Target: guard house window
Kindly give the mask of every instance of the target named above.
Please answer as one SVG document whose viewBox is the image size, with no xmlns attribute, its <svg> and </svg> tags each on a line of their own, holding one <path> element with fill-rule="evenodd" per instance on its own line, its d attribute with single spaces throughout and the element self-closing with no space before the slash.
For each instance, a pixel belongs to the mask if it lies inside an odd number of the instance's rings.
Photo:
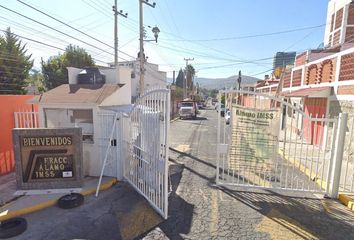
<svg viewBox="0 0 354 240">
<path fill-rule="evenodd" d="M 64 128 L 81 127 L 82 129 L 83 141 L 87 143 L 93 143 L 94 136 L 93 119 L 93 114 L 92 109 L 77 109 L 55 108 L 44 108 L 45 127 L 50 128 Z"/>
<path fill-rule="evenodd" d="M 89 143 L 93 143 L 94 138 L 93 119 L 93 113 L 91 109 L 73 109 L 68 111 L 71 112 L 70 121 L 76 127 L 81 127 L 82 129 L 82 134 L 83 142 Z"/>
</svg>

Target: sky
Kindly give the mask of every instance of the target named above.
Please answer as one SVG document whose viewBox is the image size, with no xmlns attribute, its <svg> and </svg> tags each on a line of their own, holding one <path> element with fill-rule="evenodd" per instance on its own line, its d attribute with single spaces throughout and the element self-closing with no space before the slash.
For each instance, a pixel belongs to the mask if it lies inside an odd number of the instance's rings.
<svg viewBox="0 0 354 240">
<path fill-rule="evenodd" d="M 185 67 L 185 58 L 194 58 L 190 63 L 195 67 L 197 77 L 216 78 L 223 78 L 238 74 L 239 69 L 245 75 L 263 78 L 265 74 L 271 73 L 273 55 L 279 51 L 292 51 L 301 52 L 312 48 L 316 48 L 323 42 L 328 0 L 222 0 L 218 1 L 204 0 L 155 0 L 157 6 L 154 8 L 144 4 L 143 9 L 144 16 L 143 20 L 147 35 L 146 40 L 153 39 L 152 27 L 157 26 L 161 31 L 158 38 L 158 42 L 144 42 L 144 50 L 149 62 L 158 64 L 161 71 L 167 72 L 167 77 L 172 77 L 173 72 Z M 26 44 L 27 52 L 32 55 L 34 62 L 34 68 L 40 69 L 40 61 L 59 54 L 70 44 L 76 45 L 85 49 L 94 59 L 97 65 L 105 66 L 110 62 L 114 62 L 114 21 L 112 7 L 114 0 L 20 0 L 26 3 L 86 33 L 87 35 L 82 34 L 34 10 L 15 0 L 0 0 L 0 35 L 8 26 Z M 118 16 L 119 61 L 126 61 L 135 59 L 139 50 L 139 0 L 118 0 L 118 9 L 128 13 L 128 18 Z M 34 40 L 39 42 L 27 40 L 25 38 Z"/>
</svg>

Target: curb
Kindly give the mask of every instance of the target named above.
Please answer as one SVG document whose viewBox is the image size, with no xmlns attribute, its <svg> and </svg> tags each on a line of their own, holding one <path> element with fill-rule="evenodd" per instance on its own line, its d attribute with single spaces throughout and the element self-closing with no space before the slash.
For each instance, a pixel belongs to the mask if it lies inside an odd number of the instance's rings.
<svg viewBox="0 0 354 240">
<path fill-rule="evenodd" d="M 180 118 L 178 117 L 176 117 L 170 120 L 171 123 L 176 121 Z"/>
<path fill-rule="evenodd" d="M 38 204 L 30 207 L 24 208 L 18 210 L 12 211 L 6 215 L 0 216 L 0 221 L 3 221 L 12 218 L 24 215 L 38 211 L 52 206 L 56 205 L 58 199 L 54 199 L 56 200 L 51 200 L 44 202 Z M 100 190 L 106 190 L 110 188 L 118 182 L 116 178 L 114 178 L 109 181 L 103 184 L 101 184 Z M 80 193 L 85 196 L 92 194 L 96 192 L 96 188 L 92 188 L 81 192 Z"/>
<path fill-rule="evenodd" d="M 283 155 L 283 151 L 279 149 L 278 153 L 283 156 L 283 160 L 284 159 L 290 163 L 294 164 L 295 162 L 295 167 L 302 172 L 307 176 L 310 177 L 314 176 L 314 178 L 316 174 L 310 171 L 307 167 L 300 163 L 301 162 L 295 159 L 291 160 L 289 159 L 286 153 Z M 350 210 L 354 211 L 354 196 L 352 197 L 342 193 L 339 193 L 338 196 L 338 201 L 342 204 L 349 208 Z M 316 178 L 315 177 L 315 182 L 323 189 L 325 189 L 327 182 L 323 180 Z"/>
<path fill-rule="evenodd" d="M 338 200 L 344 205 L 350 209 L 350 210 L 354 211 L 354 198 L 344 194 L 339 194 Z"/>
<path fill-rule="evenodd" d="M 327 185 L 327 182 L 321 179 L 317 178 L 317 177 L 316 173 L 312 171 L 298 160 L 296 159 L 290 159 L 288 155 L 281 150 L 279 150 L 278 153 L 279 154 L 284 157 L 282 158 L 291 164 L 292 164 L 299 170 L 303 173 L 310 178 L 312 177 L 312 179 L 311 180 L 317 183 L 317 185 L 321 187 L 321 189 L 325 190 Z"/>
</svg>

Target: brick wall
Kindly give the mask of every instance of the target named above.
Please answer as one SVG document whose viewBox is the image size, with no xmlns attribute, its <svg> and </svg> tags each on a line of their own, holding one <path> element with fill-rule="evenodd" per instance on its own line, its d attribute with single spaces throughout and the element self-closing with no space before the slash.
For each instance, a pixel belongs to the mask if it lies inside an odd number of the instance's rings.
<svg viewBox="0 0 354 240">
<path fill-rule="evenodd" d="M 292 86 L 294 87 L 295 86 L 301 86 L 302 70 L 300 69 L 301 70 L 297 70 L 293 72 Z"/>
<path fill-rule="evenodd" d="M 339 30 L 335 32 L 333 36 L 333 41 L 332 46 L 338 45 L 340 42 L 340 38 L 341 30 Z"/>
<path fill-rule="evenodd" d="M 353 85 L 350 85 L 346 86 L 340 86 L 339 85 L 337 94 L 340 95 L 353 95 L 354 93 L 354 87 Z"/>
<path fill-rule="evenodd" d="M 287 88 L 290 87 L 291 75 L 291 73 L 290 72 L 286 72 L 285 74 L 284 72 L 283 87 L 283 88 Z"/>
<path fill-rule="evenodd" d="M 347 24 L 354 24 L 354 3 L 350 3 L 349 8 L 347 22 Z"/>
<path fill-rule="evenodd" d="M 354 78 L 354 53 L 350 53 L 350 54 L 343 55 L 341 58 L 341 67 L 339 77 L 339 81 L 353 80 Z"/>
<path fill-rule="evenodd" d="M 295 67 L 300 66 L 305 64 L 307 55 L 307 52 L 303 52 L 303 53 L 296 56 L 295 63 Z"/>
<path fill-rule="evenodd" d="M 345 42 L 354 42 L 354 27 L 347 27 L 346 30 Z"/>
<path fill-rule="evenodd" d="M 337 29 L 341 27 L 342 26 L 343 12 L 343 8 L 342 8 L 336 12 L 335 27 L 335 29 Z"/>
<path fill-rule="evenodd" d="M 333 82 L 334 80 L 334 72 L 336 63 L 336 59 L 328 59 L 326 60 L 325 60 L 319 64 L 319 70 L 317 82 L 318 83 Z"/>
<path fill-rule="evenodd" d="M 305 81 L 306 85 L 315 84 L 317 83 L 317 72 L 318 68 L 316 64 L 313 64 L 311 65 L 307 68 L 305 77 L 306 79 Z"/>
<path fill-rule="evenodd" d="M 329 43 L 328 43 L 331 47 L 332 45 L 332 35 L 329 35 Z"/>
</svg>

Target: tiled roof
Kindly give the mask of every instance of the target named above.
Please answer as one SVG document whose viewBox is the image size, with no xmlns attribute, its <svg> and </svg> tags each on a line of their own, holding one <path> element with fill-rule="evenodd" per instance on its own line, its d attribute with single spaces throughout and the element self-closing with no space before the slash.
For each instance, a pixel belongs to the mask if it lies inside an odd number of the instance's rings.
<svg viewBox="0 0 354 240">
<path fill-rule="evenodd" d="M 107 84 L 100 85 L 86 84 L 64 84 L 57 87 L 47 92 L 33 100 L 36 101 L 36 100 L 40 103 L 69 103 L 67 104 L 74 103 L 95 103 L 100 104 L 108 97 L 116 91 L 121 87 L 121 85 Z"/>
<path fill-rule="evenodd" d="M 307 97 L 317 95 L 329 96 L 331 91 L 331 87 L 315 87 L 311 88 L 307 88 L 294 91 L 290 92 L 283 92 L 282 95 L 288 97 Z"/>
</svg>

